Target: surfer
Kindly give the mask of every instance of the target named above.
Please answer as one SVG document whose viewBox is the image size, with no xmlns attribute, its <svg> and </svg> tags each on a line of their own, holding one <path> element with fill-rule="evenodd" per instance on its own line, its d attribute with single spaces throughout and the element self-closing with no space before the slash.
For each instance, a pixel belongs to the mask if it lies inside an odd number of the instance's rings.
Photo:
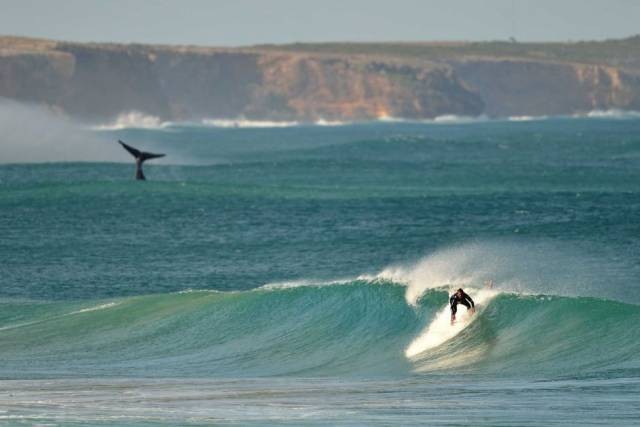
<svg viewBox="0 0 640 427">
<path fill-rule="evenodd" d="M 142 163 L 147 160 L 166 156 L 163 154 L 154 154 L 152 153 L 139 151 L 139 150 L 126 144 L 123 141 L 119 140 L 118 141 L 123 147 L 126 150 L 136 159 L 136 174 L 135 176 L 137 180 L 146 180 L 142 170 Z"/>
<path fill-rule="evenodd" d="M 473 314 L 475 311 L 475 306 L 474 302 L 470 296 L 464 292 L 462 288 L 459 288 L 449 299 L 451 311 L 451 320 L 452 324 L 456 319 L 457 305 L 461 304 L 467 307 L 467 310 L 471 310 Z"/>
</svg>

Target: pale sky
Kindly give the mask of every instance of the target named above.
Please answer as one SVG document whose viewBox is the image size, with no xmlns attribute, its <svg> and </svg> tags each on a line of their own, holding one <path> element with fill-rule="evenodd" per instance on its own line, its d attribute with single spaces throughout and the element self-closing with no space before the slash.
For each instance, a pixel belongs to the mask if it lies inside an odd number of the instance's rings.
<svg viewBox="0 0 640 427">
<path fill-rule="evenodd" d="M 0 34 L 51 38 L 60 40 L 187 44 L 223 46 L 320 41 L 417 41 L 440 40 L 505 40 L 512 36 L 521 41 L 540 41 L 595 40 L 626 37 L 640 33 L 640 0 L 332 0 L 58 0 L 0 0 Z"/>
</svg>

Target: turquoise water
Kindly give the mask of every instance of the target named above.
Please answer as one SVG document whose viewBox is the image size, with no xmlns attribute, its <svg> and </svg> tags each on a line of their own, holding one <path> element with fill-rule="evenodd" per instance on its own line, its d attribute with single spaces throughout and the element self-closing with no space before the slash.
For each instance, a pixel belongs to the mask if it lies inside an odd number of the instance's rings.
<svg viewBox="0 0 640 427">
<path fill-rule="evenodd" d="M 11 425 L 211 425 L 317 424 L 540 425 L 571 424 L 633 425 L 640 419 L 640 218 L 640 119 L 560 118 L 522 122 L 486 121 L 462 124 L 388 123 L 249 129 L 174 124 L 164 128 L 91 132 L 92 137 L 122 152 L 122 163 L 99 162 L 0 164 L 0 423 Z M 442 323 L 450 290 L 462 286 L 481 303 L 474 320 L 451 337 Z M 133 182 L 134 166 L 114 140 L 119 138 L 146 150 L 168 153 L 166 159 L 145 165 L 146 182 Z"/>
</svg>

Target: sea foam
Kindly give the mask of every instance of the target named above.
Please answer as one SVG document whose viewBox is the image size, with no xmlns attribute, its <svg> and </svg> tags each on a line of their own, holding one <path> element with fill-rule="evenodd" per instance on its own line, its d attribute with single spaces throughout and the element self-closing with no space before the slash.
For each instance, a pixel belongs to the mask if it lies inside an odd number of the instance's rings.
<svg viewBox="0 0 640 427">
<path fill-rule="evenodd" d="M 640 118 L 640 111 L 625 110 L 617 109 L 609 109 L 607 110 L 593 110 L 585 114 L 579 114 L 575 117 L 601 118 L 614 119 L 629 119 Z"/>
<path fill-rule="evenodd" d="M 139 129 L 160 129 L 165 128 L 171 125 L 171 122 L 164 122 L 158 117 L 137 111 L 127 111 L 129 112 L 124 112 L 118 115 L 116 119 L 108 123 L 91 127 L 94 130 L 106 130 Z"/>
<path fill-rule="evenodd" d="M 200 122 L 206 126 L 225 128 L 281 128 L 298 126 L 300 122 L 294 121 L 280 121 L 258 120 L 249 120 L 240 118 L 236 119 L 231 119 L 217 118 L 215 119 L 204 119 Z"/>
</svg>

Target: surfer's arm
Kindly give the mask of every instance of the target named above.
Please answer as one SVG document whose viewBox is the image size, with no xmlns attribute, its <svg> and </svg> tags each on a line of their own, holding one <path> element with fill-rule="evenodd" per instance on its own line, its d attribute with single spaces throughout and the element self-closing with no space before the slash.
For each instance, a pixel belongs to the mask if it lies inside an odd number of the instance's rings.
<svg viewBox="0 0 640 427">
<path fill-rule="evenodd" d="M 475 306 L 474 301 L 472 299 L 469 295 L 465 295 L 466 300 L 470 303 L 472 308 L 476 307 Z"/>
</svg>

